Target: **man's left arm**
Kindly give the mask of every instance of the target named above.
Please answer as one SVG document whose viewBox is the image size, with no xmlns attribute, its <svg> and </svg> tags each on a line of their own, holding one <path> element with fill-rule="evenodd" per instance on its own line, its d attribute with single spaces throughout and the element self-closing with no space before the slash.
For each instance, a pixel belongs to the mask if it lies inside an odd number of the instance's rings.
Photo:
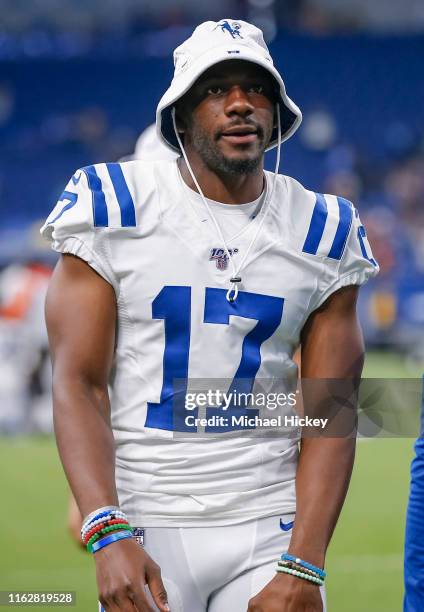
<svg viewBox="0 0 424 612">
<path fill-rule="evenodd" d="M 288 553 L 321 568 L 324 568 L 326 552 L 346 496 L 354 462 L 356 436 L 352 433 L 344 437 L 308 436 L 302 437 L 296 480 L 296 517 Z M 364 357 L 363 337 L 356 313 L 358 287 L 350 286 L 333 293 L 320 308 L 311 314 L 302 332 L 301 343 L 302 348 L 301 361 L 302 380 L 307 380 L 308 385 L 314 384 L 312 379 L 327 380 L 330 386 L 334 379 L 339 379 L 348 396 L 361 376 Z M 248 612 L 321 612 L 323 608 L 319 588 L 303 579 L 284 574 L 277 574 L 270 583 L 255 597 L 249 602 Z M 322 395 L 325 383 L 317 382 L 317 394 Z M 307 413 L 309 414 L 308 393 L 304 399 Z"/>
</svg>

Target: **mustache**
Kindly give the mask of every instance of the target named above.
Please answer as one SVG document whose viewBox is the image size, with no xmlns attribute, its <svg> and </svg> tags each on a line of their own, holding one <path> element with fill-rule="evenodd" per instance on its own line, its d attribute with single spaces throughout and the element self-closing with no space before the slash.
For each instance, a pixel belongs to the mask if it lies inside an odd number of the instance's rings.
<svg viewBox="0 0 424 612">
<path fill-rule="evenodd" d="M 256 132 L 259 139 L 263 141 L 264 135 L 264 131 L 262 127 L 256 123 L 248 120 L 239 121 L 241 120 L 227 124 L 215 133 L 215 141 L 218 141 L 225 132 L 230 129 L 237 127 L 248 127 L 253 128 Z"/>
</svg>

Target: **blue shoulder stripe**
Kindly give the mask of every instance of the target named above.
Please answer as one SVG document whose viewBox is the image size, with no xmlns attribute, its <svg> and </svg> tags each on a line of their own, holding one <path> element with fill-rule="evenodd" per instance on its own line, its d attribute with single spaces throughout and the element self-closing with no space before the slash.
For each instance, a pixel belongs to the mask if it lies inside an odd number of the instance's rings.
<svg viewBox="0 0 424 612">
<path fill-rule="evenodd" d="M 136 225 L 135 206 L 131 194 L 129 190 L 120 164 L 118 163 L 107 163 L 106 165 L 116 196 L 120 209 L 122 227 L 135 227 Z"/>
<path fill-rule="evenodd" d="M 94 166 L 92 165 L 82 169 L 85 173 L 87 177 L 88 185 L 92 193 L 92 200 L 94 224 L 95 227 L 108 227 L 108 215 L 107 206 L 101 180 L 96 171 Z"/>
<path fill-rule="evenodd" d="M 303 248 L 303 252 L 316 255 L 323 234 L 328 214 L 327 205 L 323 194 L 316 193 L 316 201 L 306 239 Z"/>
<path fill-rule="evenodd" d="M 348 236 L 352 222 L 353 214 L 353 206 L 349 201 L 341 197 L 337 197 L 337 200 L 339 208 L 339 222 L 331 249 L 327 257 L 340 260 L 342 256 Z"/>
</svg>

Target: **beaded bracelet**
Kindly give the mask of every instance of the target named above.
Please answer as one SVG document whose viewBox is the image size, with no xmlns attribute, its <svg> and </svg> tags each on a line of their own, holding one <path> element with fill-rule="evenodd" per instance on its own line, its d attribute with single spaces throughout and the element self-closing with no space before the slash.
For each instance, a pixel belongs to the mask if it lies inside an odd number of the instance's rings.
<svg viewBox="0 0 424 612">
<path fill-rule="evenodd" d="M 84 531 L 90 524 L 99 519 L 105 518 L 109 515 L 123 512 L 119 508 L 114 506 L 107 507 L 101 508 L 93 512 L 84 519 L 82 526 L 81 531 Z"/>
<path fill-rule="evenodd" d="M 81 529 L 81 535 L 82 535 L 91 529 L 95 526 L 103 522 L 116 518 L 120 518 L 125 519 L 127 518 L 125 514 L 123 513 L 105 513 L 104 516 L 85 524 L 84 525 Z"/>
<path fill-rule="evenodd" d="M 326 572 L 322 569 L 315 566 L 299 558 L 292 555 L 286 553 L 286 554 L 281 555 L 281 561 L 290 561 L 301 567 L 312 571 L 318 575 L 323 581 L 326 576 Z"/>
<path fill-rule="evenodd" d="M 96 533 L 102 529 L 111 525 L 125 524 L 129 527 L 128 521 L 124 519 L 118 518 L 119 519 L 114 519 L 100 523 L 88 531 L 87 530 L 81 538 L 84 544 Z"/>
<path fill-rule="evenodd" d="M 278 561 L 278 566 L 281 567 L 288 567 L 286 568 L 297 570 L 312 576 L 315 577 L 322 579 L 317 573 L 313 571 L 303 567 L 293 562 L 289 561 L 280 561 L 282 560 Z"/>
<path fill-rule="evenodd" d="M 107 527 L 103 528 L 103 529 L 95 534 L 88 540 L 86 544 L 87 550 L 91 551 L 93 543 L 102 538 L 102 536 L 109 533 L 113 531 L 119 531 L 123 530 L 132 534 L 132 530 L 128 524 L 118 524 Z"/>
<path fill-rule="evenodd" d="M 115 518 L 119 518 L 126 519 L 126 514 L 121 511 L 115 511 L 109 513 L 105 516 L 89 522 L 81 528 L 81 536 L 82 536 L 94 527 L 104 522 Z"/>
<path fill-rule="evenodd" d="M 93 554 L 102 548 L 109 545 L 114 542 L 128 538 L 132 538 L 132 532 L 126 531 L 122 531 L 108 536 L 94 543 L 91 550 Z"/>
<path fill-rule="evenodd" d="M 81 537 L 83 542 L 89 532 L 95 527 L 109 521 L 117 519 L 121 519 L 124 521 L 128 522 L 126 514 L 116 507 L 105 507 L 107 508 L 102 508 L 90 514 L 84 521 L 81 530 Z"/>
<path fill-rule="evenodd" d="M 92 537 L 93 537 L 100 534 L 100 536 L 105 529 L 109 529 L 110 531 L 109 527 L 114 527 L 115 529 L 118 527 L 124 529 L 131 530 L 131 529 L 130 525 L 126 522 L 120 521 L 116 521 L 118 522 L 114 522 L 111 526 L 110 524 L 105 524 L 100 526 L 88 534 L 84 540 L 85 545 Z"/>
<path fill-rule="evenodd" d="M 101 523 L 86 533 L 83 538 L 84 543 L 88 543 L 87 542 L 92 536 L 106 527 L 108 527 L 112 525 L 123 524 L 129 527 L 129 525 L 128 521 L 118 518 L 120 519 L 115 519 Z"/>
<path fill-rule="evenodd" d="M 94 519 L 99 518 L 99 516 L 95 516 L 105 511 L 120 511 L 120 508 L 116 506 L 105 506 L 95 510 L 85 517 L 83 524 L 87 522 L 91 522 L 91 520 L 96 520 Z"/>
<path fill-rule="evenodd" d="M 276 572 L 289 574 L 305 580 L 313 583 L 321 587 L 324 583 L 324 580 L 312 576 L 302 572 L 285 567 L 278 566 Z"/>
</svg>

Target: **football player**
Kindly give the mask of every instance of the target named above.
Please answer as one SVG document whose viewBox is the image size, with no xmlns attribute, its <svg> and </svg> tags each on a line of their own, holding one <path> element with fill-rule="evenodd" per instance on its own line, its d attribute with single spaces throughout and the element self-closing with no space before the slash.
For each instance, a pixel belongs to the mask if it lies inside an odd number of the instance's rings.
<svg viewBox="0 0 424 612">
<path fill-rule="evenodd" d="M 227 381 L 227 389 L 251 393 L 259 382 L 280 379 L 289 387 L 298 374 L 292 355 L 300 344 L 302 378 L 356 380 L 361 374 L 364 347 L 356 312 L 357 288 L 378 272 L 363 227 L 352 204 L 344 199 L 307 190 L 295 180 L 278 173 L 280 145 L 297 131 L 302 113 L 286 93 L 284 82 L 272 61 L 260 30 L 244 21 L 226 20 L 202 23 L 174 53 L 175 75 L 157 108 L 157 131 L 164 144 L 179 155 L 177 160 L 95 164 L 76 171 L 41 231 L 63 256 L 54 273 L 47 300 L 46 314 L 53 360 L 55 432 L 63 465 L 83 518 L 82 539 L 94 554 L 101 607 L 108 612 L 150 611 L 319 612 L 324 609 L 325 554 L 347 491 L 354 458 L 355 436 L 290 435 L 260 436 L 231 419 L 258 415 L 252 405 L 196 406 L 188 412 L 183 400 L 199 381 Z M 264 172 L 264 152 L 277 146 L 276 172 Z M 212 420 L 224 415 L 230 425 L 202 425 L 201 416 Z"/>
</svg>

